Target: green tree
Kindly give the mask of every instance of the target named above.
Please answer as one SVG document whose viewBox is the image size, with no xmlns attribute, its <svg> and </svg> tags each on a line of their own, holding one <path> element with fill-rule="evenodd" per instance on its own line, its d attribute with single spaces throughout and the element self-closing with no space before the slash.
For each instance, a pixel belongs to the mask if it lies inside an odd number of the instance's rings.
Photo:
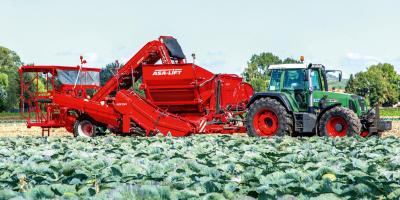
<svg viewBox="0 0 400 200">
<path fill-rule="evenodd" d="M 101 86 L 102 86 L 111 78 L 116 74 L 119 68 L 123 66 L 123 64 L 121 64 L 117 61 L 115 61 L 115 62 L 107 64 L 106 67 L 101 69 L 100 74 L 100 82 Z M 134 88 L 136 92 L 143 96 L 144 96 L 144 92 L 141 90 L 139 90 L 139 87 L 142 82 L 142 79 L 136 80 Z"/>
<path fill-rule="evenodd" d="M 0 73 L 0 86 L 4 88 L 8 88 L 9 83 L 8 82 L 8 75 L 4 73 Z"/>
<path fill-rule="evenodd" d="M 366 97 L 372 104 L 377 103 L 381 104 L 385 106 L 391 106 L 399 101 L 400 92 L 399 87 L 400 81 L 400 77 L 395 70 L 393 65 L 386 63 L 368 66 L 367 71 L 358 73 L 353 77 L 351 76 L 346 86 L 346 92 L 353 93 Z"/>
<path fill-rule="evenodd" d="M 100 83 L 102 87 L 111 77 L 113 77 L 115 73 L 116 75 L 117 70 L 123 65 L 118 62 L 119 61 L 115 61 L 115 62 L 107 64 L 106 67 L 101 69 L 100 76 Z"/>
<path fill-rule="evenodd" d="M 8 75 L 4 73 L 0 73 L 0 111 L 3 111 L 7 109 L 7 99 L 8 79 Z"/>
<path fill-rule="evenodd" d="M 15 109 L 18 108 L 19 102 L 19 82 L 18 67 L 22 65 L 22 63 L 19 56 L 13 51 L 9 50 L 8 48 L 2 47 L 0 45 L 0 73 L 7 75 L 7 86 L 2 89 L 6 91 L 5 97 L 4 95 L 0 95 L 1 96 L 6 99 L 6 101 L 2 103 L 6 104 L 1 108 L 0 107 L 0 111 L 9 110 Z M 5 80 L 5 75 L 0 75 L 2 76 L 0 79 Z M 5 83 L 4 81 L 1 82 Z"/>
<path fill-rule="evenodd" d="M 354 84 L 355 86 L 354 80 L 355 82 L 353 74 L 351 74 L 349 79 L 346 85 L 345 90 L 346 91 L 354 91 Z"/>
<path fill-rule="evenodd" d="M 257 55 L 253 55 L 250 59 L 247 64 L 247 67 L 242 74 L 246 81 L 250 83 L 253 87 L 255 91 L 265 91 L 269 80 L 269 73 L 267 69 L 269 65 L 276 64 L 277 64 L 300 63 L 301 62 L 292 58 L 287 58 L 283 60 L 281 59 L 277 56 L 271 53 L 267 52 L 268 53 L 262 53 Z"/>
</svg>

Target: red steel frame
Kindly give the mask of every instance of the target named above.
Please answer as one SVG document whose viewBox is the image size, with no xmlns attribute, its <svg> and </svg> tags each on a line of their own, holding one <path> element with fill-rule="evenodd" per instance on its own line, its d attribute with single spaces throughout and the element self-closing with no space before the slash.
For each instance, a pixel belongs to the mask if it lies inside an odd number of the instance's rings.
<svg viewBox="0 0 400 200">
<path fill-rule="evenodd" d="M 118 133 L 132 134 L 137 127 L 141 128 L 148 136 L 159 133 L 166 135 L 179 136 L 201 133 L 233 133 L 246 131 L 242 120 L 236 116 L 242 116 L 245 112 L 245 106 L 254 91 L 249 84 L 243 82 L 237 75 L 225 74 L 216 75 L 194 64 L 186 63 L 185 59 L 171 57 L 170 51 L 163 40 L 174 38 L 170 36 L 162 36 L 157 40 L 151 41 L 141 49 L 123 66 L 117 72 L 103 87 L 91 87 L 98 91 L 90 98 L 76 96 L 76 89 L 71 93 L 64 92 L 72 89 L 66 85 L 61 91 L 52 90 L 45 98 L 52 101 L 44 105 L 47 115 L 46 117 L 37 117 L 34 122 L 28 117 L 28 127 L 37 126 L 48 128 L 64 127 L 72 133 L 74 123 L 83 118 L 99 125 L 105 126 Z M 25 83 L 23 75 L 24 72 L 50 72 L 54 80 L 54 70 L 64 68 L 59 66 L 54 66 L 47 68 L 43 66 L 23 66 L 20 71 L 21 81 L 21 102 L 27 102 L 22 91 L 26 91 Z M 145 90 L 145 97 L 141 96 L 133 90 L 133 83 L 141 78 L 143 82 L 139 89 Z M 35 93 L 29 101 L 34 101 L 42 95 Z M 124 82 L 132 83 L 129 88 L 120 88 Z M 38 115 L 42 108 L 37 103 L 34 107 Z M 85 90 L 89 88 L 88 86 L 76 87 Z M 92 70 L 92 68 L 86 68 L 83 70 Z M 156 76 L 160 75 L 172 75 L 170 76 Z"/>
<path fill-rule="evenodd" d="M 64 127 L 68 130 L 72 129 L 70 120 L 70 116 L 68 116 L 68 112 L 69 108 L 61 106 L 53 102 L 53 96 L 57 93 L 78 97 L 78 93 L 80 93 L 81 98 L 86 96 L 87 89 L 96 89 L 100 86 L 94 85 L 61 85 L 61 87 L 57 89 L 55 87 L 55 78 L 57 75 L 57 70 L 63 70 L 87 72 L 95 72 L 99 73 L 101 69 L 97 68 L 91 68 L 76 66 L 77 67 L 61 66 L 43 66 L 29 65 L 19 67 L 20 85 L 20 112 L 22 116 L 26 118 L 28 128 L 35 126 L 42 127 L 42 137 L 46 131 L 49 135 L 50 128 L 57 128 Z M 39 91 L 39 79 L 43 79 L 45 84 L 44 92 Z M 27 73 L 34 75 L 30 77 L 24 77 Z"/>
</svg>

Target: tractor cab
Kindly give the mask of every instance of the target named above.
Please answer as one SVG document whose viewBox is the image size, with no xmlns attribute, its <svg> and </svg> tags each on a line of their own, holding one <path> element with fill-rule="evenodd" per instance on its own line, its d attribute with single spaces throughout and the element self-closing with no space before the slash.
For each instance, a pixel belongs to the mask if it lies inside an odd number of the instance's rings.
<svg viewBox="0 0 400 200">
<path fill-rule="evenodd" d="M 310 99 L 310 94 L 315 94 L 311 97 L 316 97 L 322 93 L 328 92 L 328 88 L 327 73 L 335 72 L 339 72 L 339 82 L 341 79 L 341 71 L 335 70 L 325 70 L 325 66 L 318 64 L 283 64 L 279 65 L 270 65 L 268 69 L 270 70 L 271 76 L 269 84 L 268 91 L 275 92 L 283 92 L 288 93 L 291 98 L 292 96 L 294 101 L 297 105 L 296 106 L 299 111 L 307 111 L 310 104 Z M 312 104 L 316 100 L 311 100 Z"/>
<path fill-rule="evenodd" d="M 287 70 L 288 65 L 282 65 L 278 66 L 273 64 L 269 69 L 271 70 L 271 75 L 270 84 L 268 90 L 271 91 L 308 91 L 308 85 L 306 85 L 306 70 L 302 68 L 288 68 Z M 324 90 L 324 82 L 322 82 L 320 76 L 321 72 L 321 68 L 313 68 L 311 74 L 313 81 L 313 86 L 312 84 L 314 90 Z M 302 67 L 302 65 L 294 65 L 290 64 L 291 67 L 297 66 Z"/>
</svg>

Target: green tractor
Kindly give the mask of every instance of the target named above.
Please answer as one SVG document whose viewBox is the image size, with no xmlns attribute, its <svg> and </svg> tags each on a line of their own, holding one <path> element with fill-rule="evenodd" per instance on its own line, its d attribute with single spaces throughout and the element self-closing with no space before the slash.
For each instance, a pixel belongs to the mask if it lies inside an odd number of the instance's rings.
<svg viewBox="0 0 400 200">
<path fill-rule="evenodd" d="M 341 82 L 342 72 L 338 70 L 326 70 L 324 66 L 320 64 L 302 64 L 290 64 L 270 65 L 268 69 L 271 74 L 268 90 L 265 92 L 256 93 L 251 99 L 248 105 L 247 122 L 247 128 L 249 136 L 280 136 L 315 135 L 335 137 L 339 137 L 359 135 L 365 137 L 391 129 L 391 121 L 386 121 L 380 120 L 379 113 L 379 107 L 367 108 L 365 98 L 351 94 L 332 92 L 328 90 L 327 74 L 333 72 L 339 73 L 339 80 Z"/>
</svg>

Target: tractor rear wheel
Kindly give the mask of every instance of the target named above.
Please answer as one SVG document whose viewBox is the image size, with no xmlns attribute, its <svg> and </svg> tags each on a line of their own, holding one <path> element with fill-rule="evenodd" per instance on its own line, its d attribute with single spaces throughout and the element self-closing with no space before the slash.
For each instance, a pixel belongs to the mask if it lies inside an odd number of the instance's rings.
<svg viewBox="0 0 400 200">
<path fill-rule="evenodd" d="M 92 137 L 96 136 L 96 134 L 97 126 L 90 121 L 91 120 L 84 119 L 82 120 L 76 120 L 73 131 L 75 137 L 79 136 L 86 137 Z"/>
<path fill-rule="evenodd" d="M 249 136 L 257 136 L 261 137 L 276 136 L 281 136 L 288 135 L 292 136 L 293 130 L 293 121 L 292 117 L 288 112 L 284 106 L 278 101 L 274 99 L 268 98 L 262 98 L 257 100 L 251 105 L 247 114 L 246 124 L 247 128 L 247 132 Z"/>
<path fill-rule="evenodd" d="M 324 113 L 321 118 L 319 122 L 319 131 L 321 136 L 337 137 L 341 137 L 359 135 L 361 130 L 361 123 L 359 119 L 355 113 L 350 109 L 338 106 L 331 109 Z"/>
</svg>

